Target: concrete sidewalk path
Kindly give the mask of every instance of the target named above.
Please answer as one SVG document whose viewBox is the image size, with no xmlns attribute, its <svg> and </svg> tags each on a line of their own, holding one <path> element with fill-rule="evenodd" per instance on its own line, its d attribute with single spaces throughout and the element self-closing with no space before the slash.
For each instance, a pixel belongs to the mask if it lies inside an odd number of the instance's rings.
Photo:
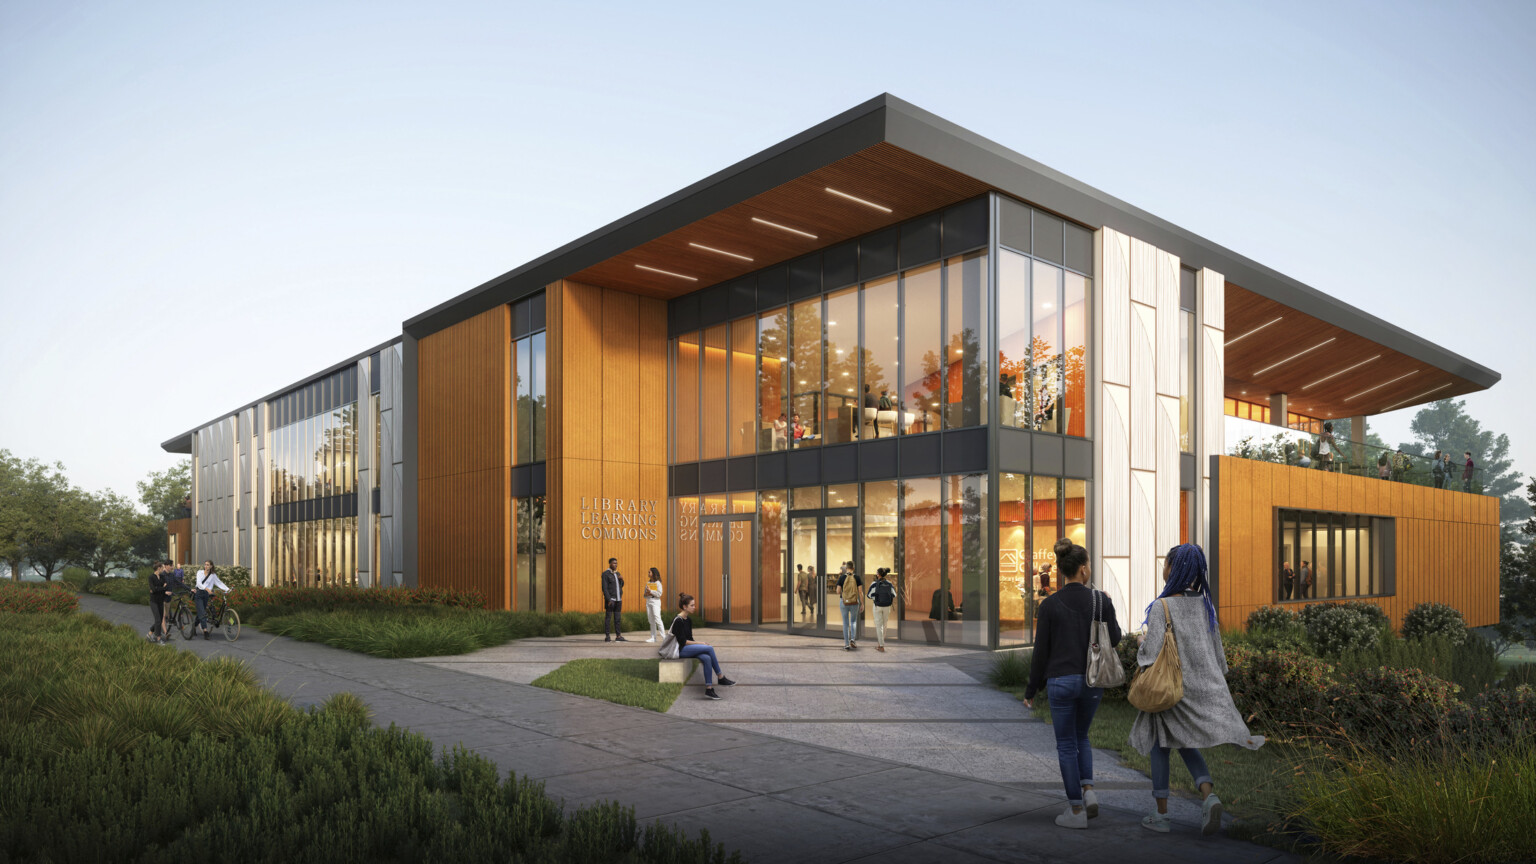
<svg viewBox="0 0 1536 864">
<path fill-rule="evenodd" d="M 925 646 L 843 652 L 839 642 L 766 633 L 710 629 L 699 634 L 718 646 L 726 674 L 743 680 L 718 702 L 701 700 L 699 686 L 689 686 L 667 715 L 530 687 L 527 682 L 576 657 L 654 657 L 642 634 L 611 645 L 594 636 L 525 640 L 459 657 L 387 660 L 269 635 L 247 627 L 238 642 L 172 639 L 177 649 L 247 661 L 262 684 L 302 708 L 341 692 L 354 692 L 373 708 L 375 723 L 406 726 L 444 747 L 461 744 L 522 775 L 538 779 L 570 808 L 608 799 L 633 807 L 640 822 L 658 819 L 692 832 L 703 829 L 754 864 L 773 862 L 1032 862 L 1129 858 L 1149 864 L 1186 861 L 1293 862 L 1298 857 L 1222 837 L 1203 838 L 1187 823 L 1165 836 L 1147 832 L 1138 822 L 1150 799 L 1145 777 L 1115 765 L 1114 755 L 1098 751 L 1095 766 L 1103 812 L 1085 832 L 1060 829 L 1052 822 L 1064 805 L 1051 733 L 1011 697 L 985 687 L 963 669 L 986 662 L 985 653 Z M 148 608 L 81 594 L 81 609 L 144 632 Z M 1180 802 L 1179 821 L 1189 821 L 1189 802 Z"/>
</svg>

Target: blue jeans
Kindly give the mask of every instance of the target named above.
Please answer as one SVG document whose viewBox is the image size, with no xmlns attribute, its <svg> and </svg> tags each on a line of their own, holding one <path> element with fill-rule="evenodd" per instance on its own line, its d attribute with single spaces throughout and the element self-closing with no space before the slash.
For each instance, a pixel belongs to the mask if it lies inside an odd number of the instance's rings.
<svg viewBox="0 0 1536 864">
<path fill-rule="evenodd" d="M 208 618 L 207 606 L 208 602 L 211 597 L 211 593 L 206 591 L 194 591 L 194 598 L 196 610 L 196 623 L 199 628 L 207 628 L 209 623 Z"/>
<path fill-rule="evenodd" d="M 1164 799 L 1169 798 L 1170 748 L 1154 746 L 1150 754 L 1153 797 Z M 1180 748 L 1179 752 L 1194 781 L 1197 790 L 1201 783 L 1212 783 L 1207 765 L 1198 749 L 1190 748 Z"/>
<path fill-rule="evenodd" d="M 1047 693 L 1056 741 L 1059 764 L 1066 794 L 1073 807 L 1081 807 L 1083 803 L 1082 786 L 1093 782 L 1092 749 L 1087 734 L 1103 694 L 1103 689 L 1085 686 L 1083 674 L 1053 677 L 1047 680 Z"/>
<path fill-rule="evenodd" d="M 714 676 L 720 675 L 720 667 L 714 650 L 712 646 L 696 643 L 691 643 L 680 649 L 680 657 L 685 658 L 700 657 L 706 686 L 712 686 Z"/>
<path fill-rule="evenodd" d="M 850 605 L 840 603 L 842 616 L 842 627 L 845 644 L 852 643 L 856 638 L 860 606 L 856 604 Z"/>
</svg>

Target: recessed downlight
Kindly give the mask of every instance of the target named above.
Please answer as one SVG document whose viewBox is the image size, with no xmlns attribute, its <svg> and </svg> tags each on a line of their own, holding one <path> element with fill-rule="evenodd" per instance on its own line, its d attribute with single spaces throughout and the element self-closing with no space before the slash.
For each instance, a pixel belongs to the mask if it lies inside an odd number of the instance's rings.
<svg viewBox="0 0 1536 864">
<path fill-rule="evenodd" d="M 818 239 L 817 235 L 757 217 L 753 216 L 751 221 L 773 228 L 800 236 L 806 237 L 810 239 Z"/>
<path fill-rule="evenodd" d="M 888 214 L 893 212 L 891 208 L 849 194 L 829 187 L 824 187 L 825 191 L 831 194 L 863 205 L 883 212 Z"/>
<path fill-rule="evenodd" d="M 695 282 L 698 281 L 697 277 L 690 276 L 643 265 L 635 263 L 634 268 Z"/>
</svg>

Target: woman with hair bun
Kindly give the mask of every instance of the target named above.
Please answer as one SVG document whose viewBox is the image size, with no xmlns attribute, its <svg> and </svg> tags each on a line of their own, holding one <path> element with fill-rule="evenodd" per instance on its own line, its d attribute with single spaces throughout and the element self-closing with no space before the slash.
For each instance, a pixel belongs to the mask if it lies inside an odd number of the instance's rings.
<svg viewBox="0 0 1536 864">
<path fill-rule="evenodd" d="M 1118 645 L 1122 634 L 1110 596 L 1090 588 L 1092 576 L 1087 550 L 1063 537 L 1054 545 L 1059 588 L 1041 603 L 1037 613 L 1031 674 L 1024 698 L 1031 702 L 1039 691 L 1045 690 L 1049 701 L 1061 772 L 1069 805 L 1055 820 L 1058 826 L 1085 830 L 1088 819 L 1098 816 L 1099 808 L 1092 777 L 1092 749 L 1087 735 L 1104 690 L 1086 685 L 1085 677 L 1096 593 L 1099 619 L 1108 625 L 1112 645 Z"/>
<path fill-rule="evenodd" d="M 1162 834 L 1171 830 L 1167 812 L 1170 749 L 1177 748 L 1202 798 L 1201 833 L 1211 835 L 1221 828 L 1222 804 L 1215 794 L 1210 773 L 1199 749 L 1229 743 L 1258 750 L 1265 738 L 1252 734 L 1234 704 L 1224 676 L 1228 670 L 1216 613 L 1208 592 L 1206 557 L 1198 544 L 1184 544 L 1170 549 L 1163 568 L 1164 590 L 1147 608 L 1144 637 L 1138 651 L 1138 665 L 1148 667 L 1158 659 L 1171 618 L 1183 679 L 1183 698 L 1172 707 L 1157 713 L 1138 712 L 1127 742 L 1141 753 L 1150 755 L 1152 788 L 1157 810 L 1143 818 L 1142 826 Z"/>
<path fill-rule="evenodd" d="M 682 593 L 678 596 L 680 613 L 673 621 L 670 631 L 677 639 L 677 643 L 680 647 L 679 656 L 683 658 L 701 658 L 706 687 L 704 695 L 706 699 L 717 700 L 721 698 L 714 688 L 714 676 L 719 676 L 719 686 L 733 686 L 736 682 L 723 675 L 713 646 L 692 640 L 693 633 L 690 615 L 697 611 L 697 600 L 690 594 Z"/>
</svg>

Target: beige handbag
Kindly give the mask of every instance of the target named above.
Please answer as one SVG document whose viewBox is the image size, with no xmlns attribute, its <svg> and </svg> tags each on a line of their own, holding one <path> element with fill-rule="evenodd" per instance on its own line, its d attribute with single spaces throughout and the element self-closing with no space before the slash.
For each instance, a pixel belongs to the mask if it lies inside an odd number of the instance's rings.
<svg viewBox="0 0 1536 864">
<path fill-rule="evenodd" d="M 1141 669 L 1132 681 L 1128 694 L 1128 701 L 1139 710 L 1146 713 L 1158 713 L 1169 709 L 1183 699 L 1183 676 L 1175 638 L 1174 628 L 1166 599 L 1161 602 L 1165 615 L 1166 629 L 1164 640 L 1156 660 L 1151 666 Z"/>
</svg>

